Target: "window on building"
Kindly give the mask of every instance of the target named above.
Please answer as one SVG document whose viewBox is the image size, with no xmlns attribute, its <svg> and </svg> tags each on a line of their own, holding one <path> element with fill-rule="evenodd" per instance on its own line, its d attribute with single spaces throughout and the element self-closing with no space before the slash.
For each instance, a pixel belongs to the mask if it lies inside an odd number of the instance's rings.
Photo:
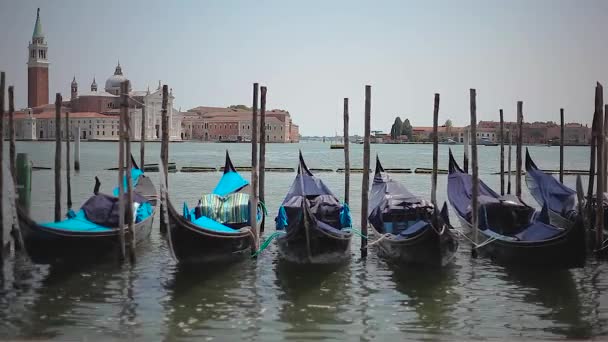
<svg viewBox="0 0 608 342">
<path fill-rule="evenodd" d="M 102 135 L 106 136 L 105 135 L 105 131 L 102 131 Z"/>
</svg>

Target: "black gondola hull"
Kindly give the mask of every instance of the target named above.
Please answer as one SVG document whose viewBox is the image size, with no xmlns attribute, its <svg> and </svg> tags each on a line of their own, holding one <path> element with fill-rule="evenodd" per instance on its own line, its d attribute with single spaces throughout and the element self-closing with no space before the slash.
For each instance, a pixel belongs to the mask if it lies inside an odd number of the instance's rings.
<svg viewBox="0 0 608 342">
<path fill-rule="evenodd" d="M 249 231 L 250 227 L 242 228 L 238 234 L 226 234 L 216 232 L 199 227 L 193 224 L 187 220 L 175 210 L 171 203 L 167 198 L 167 205 L 169 221 L 170 247 L 177 261 L 184 264 L 201 263 L 230 262 L 245 258 L 250 257 L 252 253 L 253 243 L 253 234 Z"/>
<path fill-rule="evenodd" d="M 554 267 L 559 268 L 580 267 L 584 266 L 586 256 L 585 243 L 585 233 L 584 228 L 579 224 L 568 229 L 562 234 L 554 238 L 546 240 L 530 242 L 524 241 L 514 241 L 496 240 L 486 243 L 483 241 L 491 237 L 485 235 L 483 231 L 479 232 L 481 247 L 475 248 L 480 256 L 487 257 L 502 265 L 512 265 L 536 267 Z M 459 216 L 462 225 L 472 229 L 469 222 Z"/>
<path fill-rule="evenodd" d="M 444 266 L 450 263 L 453 259 L 459 243 L 448 229 L 437 231 L 433 228 L 429 227 L 419 234 L 409 239 L 398 239 L 391 235 L 383 236 L 375 230 L 375 233 L 382 239 L 375 245 L 378 256 L 389 261 L 389 262 L 401 265 L 426 266 Z"/>
<path fill-rule="evenodd" d="M 26 251 L 32 260 L 37 263 L 78 262 L 95 262 L 103 258 L 118 257 L 120 246 L 120 230 L 116 228 L 101 232 L 84 232 L 61 230 L 41 226 L 28 216 L 22 209 L 18 207 L 18 216 L 20 228 L 23 236 Z M 150 216 L 141 222 L 134 224 L 133 228 L 135 236 L 135 242 L 136 246 L 148 238 L 152 229 L 156 209 L 157 195 L 156 190 L 149 177 L 142 175 L 134 191 L 148 200 L 154 208 Z M 131 241 L 125 225 L 125 242 Z"/>
<path fill-rule="evenodd" d="M 304 232 L 306 228 L 303 226 L 298 229 L 299 233 L 282 237 L 277 240 L 279 255 L 283 260 L 293 263 L 300 264 L 336 264 L 345 262 L 349 260 L 351 256 L 350 244 L 351 240 L 351 235 L 340 236 L 332 237 L 309 227 L 309 240 Z M 311 241 L 308 244 L 307 240 Z"/>
<path fill-rule="evenodd" d="M 98 233 L 79 233 L 47 228 L 38 224 L 27 216 L 23 211 L 19 209 L 19 221 L 24 240 L 26 250 L 33 262 L 42 263 L 96 261 L 105 258 L 110 258 L 118 256 L 120 245 L 119 230 L 115 229 Z M 147 219 L 134 225 L 134 229 L 136 246 L 148 238 L 152 229 L 154 213 Z M 126 234 L 126 241 L 130 240 Z"/>
</svg>

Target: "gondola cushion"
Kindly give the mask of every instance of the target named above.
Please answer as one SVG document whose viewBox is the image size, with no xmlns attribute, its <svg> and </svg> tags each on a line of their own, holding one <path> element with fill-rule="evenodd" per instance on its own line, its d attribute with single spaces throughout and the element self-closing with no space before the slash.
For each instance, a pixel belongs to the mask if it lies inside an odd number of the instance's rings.
<svg viewBox="0 0 608 342">
<path fill-rule="evenodd" d="M 249 222 L 249 195 L 242 193 L 235 193 L 225 196 L 221 196 L 214 194 L 207 194 L 202 197 L 201 202 L 201 215 L 223 224 L 244 224 Z"/>
</svg>

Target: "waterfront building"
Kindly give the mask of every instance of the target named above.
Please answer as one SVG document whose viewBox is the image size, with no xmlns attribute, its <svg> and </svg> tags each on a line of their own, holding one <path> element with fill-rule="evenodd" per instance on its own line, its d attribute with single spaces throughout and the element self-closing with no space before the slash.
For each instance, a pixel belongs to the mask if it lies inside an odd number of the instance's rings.
<svg viewBox="0 0 608 342">
<path fill-rule="evenodd" d="M 194 108 L 183 114 L 182 125 L 182 139 L 187 140 L 217 141 L 234 142 L 250 141 L 252 129 L 252 111 L 243 109 L 201 106 Z M 266 141 L 270 143 L 287 143 L 299 141 L 299 127 L 293 123 L 289 111 L 275 109 L 266 112 Z"/>
<path fill-rule="evenodd" d="M 94 76 L 90 85 L 90 91 L 80 92 L 78 81 L 74 75 L 70 84 L 70 99 L 63 101 L 61 109 L 62 117 L 66 112 L 70 112 L 70 125 L 81 129 L 81 139 L 96 140 L 118 140 L 118 123 L 120 111 L 120 91 L 122 82 L 127 80 L 119 61 L 112 76 L 106 78 L 104 90 L 99 90 Z M 38 10 L 32 40 L 29 45 L 28 64 L 28 108 L 17 112 L 15 116 L 16 138 L 22 140 L 54 139 L 55 135 L 54 125 L 55 115 L 55 104 L 49 104 L 48 92 L 48 73 L 49 63 L 47 53 L 47 46 L 42 29 L 39 8 Z M 146 108 L 146 140 L 161 140 L 162 89 L 159 80 L 159 87 L 154 91 L 146 90 L 140 91 L 129 88 L 129 114 L 131 118 L 132 138 L 138 141 L 141 137 L 141 130 L 142 108 Z M 171 88 L 168 100 L 167 114 L 169 118 L 169 140 L 181 140 L 182 114 L 174 108 L 174 96 Z M 8 128 L 5 124 L 5 134 Z M 70 136 L 75 132 L 71 131 Z"/>
</svg>

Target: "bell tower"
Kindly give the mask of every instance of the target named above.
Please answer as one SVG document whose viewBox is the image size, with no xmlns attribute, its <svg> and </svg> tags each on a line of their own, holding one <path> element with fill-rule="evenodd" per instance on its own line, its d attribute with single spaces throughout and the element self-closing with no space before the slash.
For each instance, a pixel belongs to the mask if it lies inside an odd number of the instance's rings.
<svg viewBox="0 0 608 342">
<path fill-rule="evenodd" d="M 75 75 L 71 84 L 71 100 L 75 100 L 77 98 L 78 94 L 78 84 L 76 80 L 75 79 Z"/>
<path fill-rule="evenodd" d="M 47 46 L 44 35 L 42 31 L 40 16 L 40 10 L 38 7 L 37 16 L 33 33 L 32 40 L 28 47 L 28 96 L 28 107 L 35 107 L 49 103 L 49 98 L 48 69 L 49 63 L 47 57 Z"/>
</svg>

